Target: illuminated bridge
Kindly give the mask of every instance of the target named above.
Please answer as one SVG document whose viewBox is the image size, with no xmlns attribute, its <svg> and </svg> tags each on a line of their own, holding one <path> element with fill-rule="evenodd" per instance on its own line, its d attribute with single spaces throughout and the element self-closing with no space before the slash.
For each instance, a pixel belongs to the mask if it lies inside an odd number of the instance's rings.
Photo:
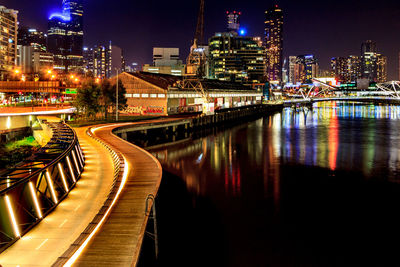
<svg viewBox="0 0 400 267">
<path fill-rule="evenodd" d="M 49 142 L 32 156 L 15 167 L 0 173 L 0 210 L 1 214 L 0 227 L 0 251 L 4 250 L 16 241 L 55 209 L 59 203 L 63 201 L 74 187 L 80 176 L 84 166 L 85 160 L 75 132 L 65 124 L 57 122 L 43 122 L 44 127 L 51 131 L 52 137 Z"/>
<path fill-rule="evenodd" d="M 315 79 L 313 79 L 314 84 L 301 86 L 298 88 L 284 88 L 283 93 L 287 100 L 284 103 L 294 103 L 326 101 L 374 101 L 398 103 L 400 99 L 400 81 L 392 81 L 384 83 L 378 83 L 374 89 L 361 90 L 357 89 L 346 90 L 336 87 Z"/>
</svg>

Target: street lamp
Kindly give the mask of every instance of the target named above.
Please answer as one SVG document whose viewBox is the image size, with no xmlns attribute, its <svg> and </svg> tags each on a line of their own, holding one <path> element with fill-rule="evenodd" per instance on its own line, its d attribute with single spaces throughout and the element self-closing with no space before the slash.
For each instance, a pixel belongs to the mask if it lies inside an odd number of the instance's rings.
<svg viewBox="0 0 400 267">
<path fill-rule="evenodd" d="M 115 68 L 117 76 L 115 77 L 117 77 L 116 80 L 116 121 L 118 121 L 118 78 L 119 70 L 116 68 Z"/>
</svg>

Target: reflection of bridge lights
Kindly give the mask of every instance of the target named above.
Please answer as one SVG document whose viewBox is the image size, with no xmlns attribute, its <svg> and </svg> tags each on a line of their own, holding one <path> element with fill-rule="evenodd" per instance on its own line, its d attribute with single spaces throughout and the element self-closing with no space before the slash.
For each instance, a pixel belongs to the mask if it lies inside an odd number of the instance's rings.
<svg viewBox="0 0 400 267">
<path fill-rule="evenodd" d="M 20 233 L 18 226 L 11 203 L 8 195 L 5 195 L 5 199 L 7 206 L 8 212 L 10 216 L 14 232 L 14 233 L 16 237 L 20 237 L 21 236 Z"/>
<path fill-rule="evenodd" d="M 39 204 L 32 182 L 29 182 L 29 186 L 31 193 L 34 203 L 37 214 L 40 219 L 43 217 L 42 214 L 41 209 L 39 205 Z"/>
<path fill-rule="evenodd" d="M 69 192 L 65 177 L 64 171 L 61 165 L 61 163 L 58 163 L 58 168 L 61 175 L 62 181 L 66 192 Z"/>
<path fill-rule="evenodd" d="M 50 174 L 47 169 L 46 174 L 47 181 L 50 189 L 50 190 L 53 200 L 55 204 L 58 204 L 58 200 L 56 195 L 55 192 L 52 179 L 51 178 Z"/>
<path fill-rule="evenodd" d="M 66 157 L 69 169 L 74 183 L 76 182 L 76 180 L 74 172 L 72 168 L 72 166 L 68 155 L 67 157 Z"/>
</svg>

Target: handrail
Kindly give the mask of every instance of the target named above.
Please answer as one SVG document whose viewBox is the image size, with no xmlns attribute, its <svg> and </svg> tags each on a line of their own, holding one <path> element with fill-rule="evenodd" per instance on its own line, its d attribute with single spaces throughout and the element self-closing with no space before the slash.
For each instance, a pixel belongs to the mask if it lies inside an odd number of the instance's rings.
<svg viewBox="0 0 400 267">
<path fill-rule="evenodd" d="M 44 167 L 35 171 L 28 176 L 14 183 L 10 186 L 5 189 L 1 190 L 0 191 L 0 196 L 3 195 L 14 188 L 16 186 L 22 183 L 40 173 L 45 169 L 52 166 L 57 163 L 71 151 L 76 144 L 78 140 L 75 131 L 73 131 L 70 127 L 65 124 L 62 124 L 65 126 L 69 128 L 71 134 L 73 134 L 73 139 L 71 145 L 55 159 L 53 160 Z M 0 187 L 3 183 L 2 180 L 7 179 L 6 176 L 9 176 L 10 172 L 12 172 L 15 170 L 19 171 L 18 170 L 19 167 L 23 167 L 23 165 L 28 163 L 29 162 L 36 161 L 37 155 L 38 154 L 34 154 L 33 156 L 26 160 L 21 163 L 18 164 L 13 170 L 1 173 L 0 174 Z M 56 139 L 53 135 L 50 141 L 50 142 L 40 149 L 41 151 L 45 151 L 50 148 L 49 147 L 49 143 Z"/>
<path fill-rule="evenodd" d="M 0 208 L 5 214 L 0 214 L 3 220 L 0 220 L 0 251 L 2 251 L 12 244 L 50 213 L 51 213 L 60 202 L 67 197 L 69 193 L 74 187 L 79 179 L 85 164 L 84 156 L 77 137 L 75 131 L 67 125 L 63 123 L 52 123 L 46 122 L 46 125 L 53 131 L 53 136 L 48 143 L 32 156 L 14 168 L 2 173 L 0 177 Z"/>
</svg>

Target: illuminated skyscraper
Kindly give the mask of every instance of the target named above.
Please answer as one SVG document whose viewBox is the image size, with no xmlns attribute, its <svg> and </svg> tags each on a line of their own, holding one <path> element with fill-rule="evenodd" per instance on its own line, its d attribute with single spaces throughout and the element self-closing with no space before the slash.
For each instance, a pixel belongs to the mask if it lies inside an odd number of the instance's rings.
<svg viewBox="0 0 400 267">
<path fill-rule="evenodd" d="M 366 42 L 362 43 L 361 48 L 361 53 L 362 63 L 361 68 L 362 74 L 362 78 L 366 78 L 370 81 L 376 81 L 377 58 L 377 54 L 376 43 L 371 41 L 372 40 L 367 40 Z"/>
<path fill-rule="evenodd" d="M 46 39 L 47 35 L 42 32 L 32 28 L 24 27 L 19 27 L 18 32 L 18 45 L 27 46 L 32 46 L 35 50 L 36 51 L 45 51 L 47 50 L 46 45 Z"/>
<path fill-rule="evenodd" d="M 387 57 L 380 54 L 378 54 L 377 57 L 377 79 L 376 81 L 380 83 L 388 81 L 387 80 Z"/>
<path fill-rule="evenodd" d="M 69 14 L 70 20 L 67 24 L 67 29 L 66 33 L 67 37 L 67 56 L 68 70 L 78 71 L 82 67 L 83 53 L 83 5 L 82 0 L 63 0 L 63 14 Z"/>
<path fill-rule="evenodd" d="M 266 11 L 265 30 L 266 59 L 266 78 L 272 83 L 281 83 L 282 81 L 283 52 L 283 10 L 276 5 L 274 7 Z"/>
<path fill-rule="evenodd" d="M 361 70 L 362 78 L 368 79 L 371 82 L 383 82 L 387 80 L 387 58 L 384 56 L 378 53 L 376 43 L 370 40 L 365 41 L 367 42 L 362 43 L 361 48 Z"/>
<path fill-rule="evenodd" d="M 300 83 L 312 83 L 312 79 L 317 77 L 319 72 L 319 68 L 317 59 L 312 55 L 301 55 L 296 57 L 296 60 L 293 69 L 294 74 L 293 75 L 293 84 Z"/>
<path fill-rule="evenodd" d="M 352 83 L 357 82 L 358 79 L 361 78 L 361 60 L 359 56 L 355 56 L 351 55 L 348 57 L 342 57 L 332 58 L 331 61 L 332 73 L 335 77 L 338 82 L 343 83 Z"/>
<path fill-rule="evenodd" d="M 12 71 L 16 63 L 17 55 L 17 36 L 18 24 L 17 20 L 18 16 L 18 11 L 10 9 L 8 9 L 4 6 L 0 6 L 0 19 L 1 23 L 0 32 L 1 39 L 0 52 L 0 76 L 4 76 L 8 72 Z"/>
<path fill-rule="evenodd" d="M 55 13 L 50 16 L 48 26 L 48 37 L 47 42 L 48 50 L 55 55 L 55 68 L 65 71 L 80 71 L 83 63 L 83 7 L 82 0 L 63 0 L 62 7 L 62 13 Z"/>
<path fill-rule="evenodd" d="M 232 32 L 230 31 L 239 32 L 240 26 L 240 18 L 241 12 L 237 12 L 235 11 L 231 12 L 227 11 L 227 32 Z"/>
<path fill-rule="evenodd" d="M 240 36 L 236 33 L 231 32 L 227 33 L 216 33 L 209 41 L 209 61 L 210 59 L 209 65 L 210 77 L 216 79 L 235 82 L 241 82 L 247 84 L 254 84 L 261 83 L 264 75 L 265 59 L 264 49 L 262 46 L 261 38 L 257 37 L 250 37 Z"/>
</svg>

